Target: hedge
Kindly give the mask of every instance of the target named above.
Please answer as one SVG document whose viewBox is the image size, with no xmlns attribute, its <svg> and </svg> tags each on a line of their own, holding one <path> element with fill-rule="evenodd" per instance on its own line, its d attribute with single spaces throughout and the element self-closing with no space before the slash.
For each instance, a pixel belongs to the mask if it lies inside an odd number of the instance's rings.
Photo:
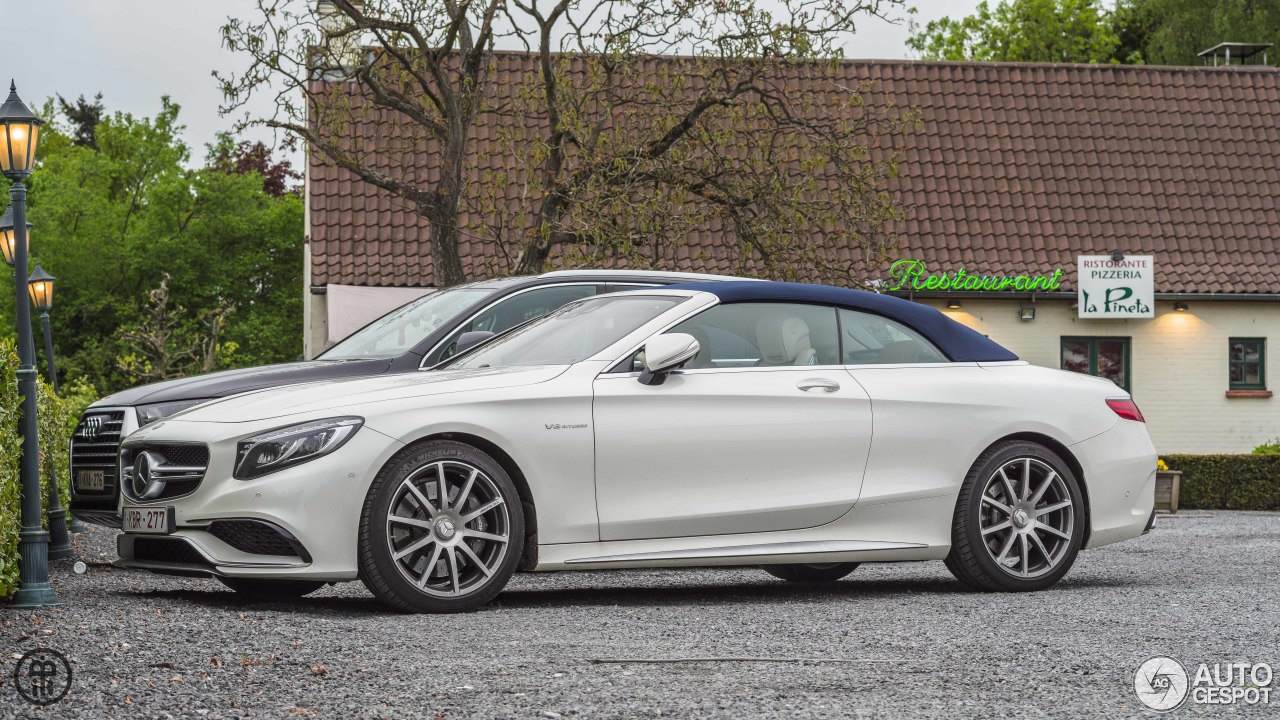
<svg viewBox="0 0 1280 720">
<path fill-rule="evenodd" d="M 1271 511 L 1280 510 L 1280 455 L 1166 455 L 1162 457 L 1171 470 L 1182 471 L 1180 487 L 1180 508 L 1197 509 L 1225 509 Z"/>
<path fill-rule="evenodd" d="M 16 589 L 18 578 L 18 539 L 21 521 L 19 467 L 21 452 L 21 441 L 19 435 L 20 401 L 16 379 L 18 360 L 13 339 L 0 340 L 0 464 L 0 598 L 8 598 Z M 38 408 L 37 417 L 39 441 L 45 460 L 42 466 L 42 506 L 47 503 L 47 477 L 59 477 L 63 508 L 69 501 L 69 439 L 79 416 L 96 395 L 94 388 L 82 379 L 64 386 L 61 398 L 55 395 L 42 379 L 38 383 Z"/>
</svg>

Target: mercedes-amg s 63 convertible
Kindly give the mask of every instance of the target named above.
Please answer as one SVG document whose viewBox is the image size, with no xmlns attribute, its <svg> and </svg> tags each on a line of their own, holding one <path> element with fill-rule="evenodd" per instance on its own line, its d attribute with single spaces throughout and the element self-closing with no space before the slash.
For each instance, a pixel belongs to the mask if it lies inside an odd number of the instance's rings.
<svg viewBox="0 0 1280 720">
<path fill-rule="evenodd" d="M 214 576 L 238 592 L 300 595 L 332 582 L 360 579 L 378 598 L 403 611 L 447 612 L 473 609 L 496 597 L 516 569 L 537 571 L 750 564 L 788 581 L 835 581 L 865 562 L 940 560 L 966 585 L 991 592 L 1047 589 L 1067 573 L 1080 550 L 1137 537 L 1152 517 L 1156 459 L 1141 413 L 1126 392 L 1105 380 L 1029 365 L 984 336 L 921 304 L 866 292 L 784 283 L 724 282 L 615 293 L 576 301 L 459 356 L 433 372 L 325 382 L 250 393 L 212 402 L 141 429 L 121 445 L 121 564 L 163 572 Z"/>
</svg>

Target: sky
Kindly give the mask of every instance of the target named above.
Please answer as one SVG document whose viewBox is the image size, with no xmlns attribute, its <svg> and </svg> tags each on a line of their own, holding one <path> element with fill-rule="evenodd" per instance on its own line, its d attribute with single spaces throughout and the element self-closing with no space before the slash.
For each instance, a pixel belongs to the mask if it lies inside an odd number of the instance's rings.
<svg viewBox="0 0 1280 720">
<path fill-rule="evenodd" d="M 162 95 L 168 95 L 182 107 L 180 118 L 187 128 L 184 138 L 192 150 L 192 163 L 200 163 L 217 132 L 231 129 L 233 120 L 217 114 L 222 95 L 210 73 L 214 68 L 224 71 L 239 69 L 245 61 L 222 48 L 219 29 L 229 15 L 249 16 L 255 3 L 251 0 L 8 0 L 0 74 L 15 79 L 20 94 L 34 110 L 47 98 L 58 94 L 70 100 L 82 94 L 89 98 L 101 91 L 108 112 L 119 110 L 149 117 L 159 111 Z M 864 20 L 844 50 L 848 58 L 907 59 L 907 15 L 899 13 L 904 18 L 896 25 L 876 19 Z M 980 0 L 907 0 L 917 10 L 913 21 L 922 24 L 939 17 L 970 15 Z M 249 110 L 259 115 L 270 115 L 271 104 L 259 103 Z M 274 145 L 270 132 L 262 129 L 253 137 Z"/>
</svg>

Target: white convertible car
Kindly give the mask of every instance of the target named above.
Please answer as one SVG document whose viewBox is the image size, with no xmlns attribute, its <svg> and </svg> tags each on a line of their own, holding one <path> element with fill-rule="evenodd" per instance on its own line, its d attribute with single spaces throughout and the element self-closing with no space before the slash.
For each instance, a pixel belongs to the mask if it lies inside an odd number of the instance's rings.
<svg viewBox="0 0 1280 720">
<path fill-rule="evenodd" d="M 962 583 L 986 591 L 1047 589 L 1067 573 L 1079 550 L 1137 537 L 1152 519 L 1156 457 L 1141 414 L 1127 393 L 1106 380 L 1029 365 L 995 343 L 926 306 L 868 292 L 786 283 L 728 282 L 627 292 L 584 299 L 462 354 L 433 371 L 287 387 L 215 401 L 144 428 L 124 441 L 120 454 L 125 532 L 118 541 L 122 565 L 169 573 L 214 576 L 238 592 L 298 596 L 332 582 L 360 579 L 385 603 L 406 611 L 447 612 L 474 609 L 498 595 L 514 571 L 757 564 L 785 581 L 831 581 L 865 562 L 943 560 Z"/>
</svg>

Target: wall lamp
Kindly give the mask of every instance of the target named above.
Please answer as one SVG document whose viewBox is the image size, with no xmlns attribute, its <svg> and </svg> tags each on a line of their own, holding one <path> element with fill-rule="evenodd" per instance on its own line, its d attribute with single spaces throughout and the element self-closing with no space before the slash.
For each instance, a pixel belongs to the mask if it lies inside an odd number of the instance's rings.
<svg viewBox="0 0 1280 720">
<path fill-rule="evenodd" d="M 1019 318 L 1024 321 L 1031 321 L 1035 319 L 1036 315 L 1036 308 L 1032 305 L 1021 305 L 1019 308 Z"/>
<path fill-rule="evenodd" d="M 961 308 L 961 300 L 952 298 L 954 299 L 948 299 L 946 305 L 947 309 L 957 309 Z"/>
<path fill-rule="evenodd" d="M 1173 310 L 1177 312 L 1185 312 L 1189 310 L 1189 306 L 1186 302 L 1178 301 L 1173 304 Z"/>
</svg>

